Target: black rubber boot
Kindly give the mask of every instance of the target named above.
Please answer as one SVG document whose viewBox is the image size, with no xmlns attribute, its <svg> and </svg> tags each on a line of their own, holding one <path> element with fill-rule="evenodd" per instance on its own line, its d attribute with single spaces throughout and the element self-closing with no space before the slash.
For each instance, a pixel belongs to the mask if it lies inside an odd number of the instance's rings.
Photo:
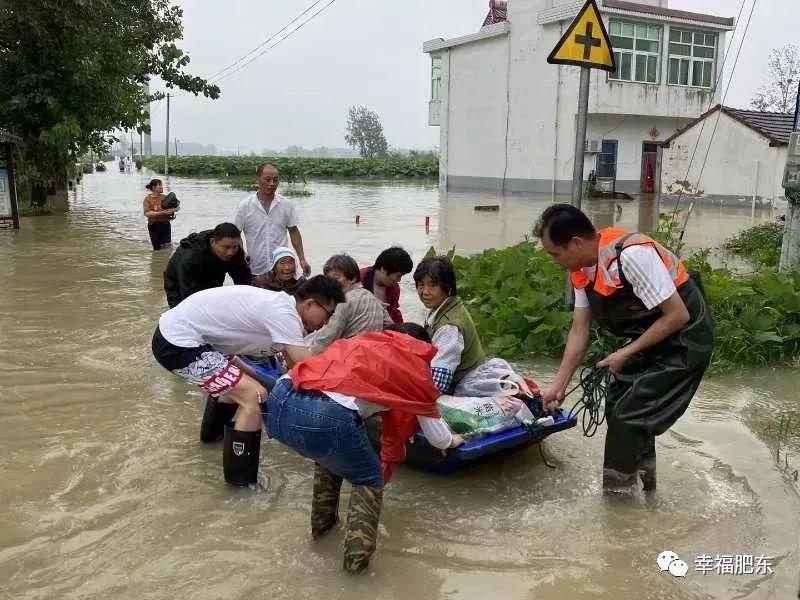
<svg viewBox="0 0 800 600">
<path fill-rule="evenodd" d="M 642 489 L 647 492 L 654 491 L 657 485 L 656 466 L 656 453 L 654 441 L 651 444 L 650 449 L 642 458 L 639 464 L 638 472 L 642 485 Z"/>
<path fill-rule="evenodd" d="M 251 431 L 247 432 L 234 430 L 233 424 L 227 424 L 224 431 L 223 454 L 223 469 L 226 482 L 233 485 L 242 487 L 257 483 L 260 449 L 261 431 Z"/>
<path fill-rule="evenodd" d="M 212 395 L 208 395 L 200 430 L 200 438 L 203 443 L 213 443 L 222 440 L 224 436 L 224 427 L 233 420 L 237 409 L 237 405 L 221 402 Z"/>
<path fill-rule="evenodd" d="M 634 491 L 634 486 L 636 482 L 637 473 L 623 473 L 610 468 L 603 467 L 603 478 L 602 482 L 603 492 L 606 495 L 621 495 L 626 496 L 633 495 Z"/>
</svg>

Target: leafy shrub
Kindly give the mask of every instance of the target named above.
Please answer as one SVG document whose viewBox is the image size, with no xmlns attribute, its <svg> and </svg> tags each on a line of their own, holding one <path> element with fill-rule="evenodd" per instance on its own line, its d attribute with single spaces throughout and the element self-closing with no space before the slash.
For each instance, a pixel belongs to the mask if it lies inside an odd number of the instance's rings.
<svg viewBox="0 0 800 600">
<path fill-rule="evenodd" d="M 745 259 L 757 265 L 763 265 L 769 267 L 777 267 L 779 263 L 784 225 L 782 221 L 774 221 L 760 224 L 744 230 L 724 243 L 722 247 L 735 255 Z"/>
<path fill-rule="evenodd" d="M 550 256 L 527 241 L 502 250 L 489 250 L 469 258 L 457 256 L 452 259 L 457 272 L 460 294 L 466 303 L 489 354 L 513 358 L 532 356 L 561 357 L 571 322 L 571 315 L 565 301 L 565 272 L 553 263 Z M 708 262 L 709 250 L 703 250 L 686 260 L 687 267 L 700 273 L 716 326 L 715 345 L 711 368 L 713 372 L 727 372 L 743 366 L 796 363 L 800 358 L 800 270 L 785 275 L 768 268 L 742 277 L 726 269 L 713 269 Z M 594 361 L 620 345 L 620 341 L 594 330 L 588 361 Z"/>
<path fill-rule="evenodd" d="M 304 182 L 310 178 L 318 179 L 341 178 L 434 178 L 438 176 L 438 158 L 432 154 L 420 154 L 405 156 L 391 154 L 385 157 L 363 159 L 359 158 L 269 157 L 254 156 L 242 157 L 196 156 L 177 156 L 169 159 L 170 174 L 186 176 L 211 176 L 221 178 L 240 176 L 254 178 L 256 169 L 262 162 L 270 162 L 276 165 L 279 169 L 282 180 L 286 182 Z M 163 155 L 144 158 L 144 165 L 157 172 L 163 173 Z"/>
</svg>

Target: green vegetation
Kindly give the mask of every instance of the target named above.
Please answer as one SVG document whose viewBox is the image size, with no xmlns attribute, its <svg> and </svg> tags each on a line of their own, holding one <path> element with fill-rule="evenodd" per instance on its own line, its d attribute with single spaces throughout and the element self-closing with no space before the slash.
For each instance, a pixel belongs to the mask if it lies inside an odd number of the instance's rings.
<svg viewBox="0 0 800 600">
<path fill-rule="evenodd" d="M 469 258 L 454 256 L 453 261 L 458 279 L 459 293 L 467 305 L 489 353 L 507 357 L 518 357 L 522 355 L 560 356 L 571 321 L 571 315 L 565 304 L 565 273 L 547 254 L 528 241 L 500 250 L 489 250 Z"/>
<path fill-rule="evenodd" d="M 404 178 L 438 178 L 438 157 L 430 152 L 406 156 L 394 155 L 377 158 L 337 158 L 269 157 L 253 156 L 243 157 L 189 156 L 169 157 L 170 174 L 185 176 L 196 176 L 215 177 L 236 187 L 240 187 L 254 181 L 256 168 L 263 162 L 271 162 L 279 168 L 281 180 L 287 183 L 305 182 L 310 179 L 351 179 L 364 178 L 381 179 Z M 162 155 L 144 158 L 144 166 L 163 174 L 164 159 Z"/>
<path fill-rule="evenodd" d="M 387 156 L 388 146 L 378 114 L 364 106 L 352 106 L 349 111 L 346 129 L 345 140 L 353 149 L 358 149 L 361 157 L 366 158 Z"/>
<path fill-rule="evenodd" d="M 479 332 L 490 353 L 509 358 L 528 356 L 561 357 L 572 317 L 565 303 L 565 272 L 554 264 L 547 254 L 529 241 L 501 250 L 489 250 L 469 258 L 455 256 L 454 261 L 458 277 L 460 294 L 468 305 Z M 730 371 L 740 367 L 774 364 L 797 365 L 800 361 L 800 271 L 780 275 L 770 266 L 761 264 L 756 272 L 742 276 L 725 269 L 713 269 L 708 262 L 709 250 L 704 250 L 686 259 L 687 267 L 701 274 L 705 290 L 716 324 L 716 340 L 711 370 L 718 373 Z M 605 355 L 620 342 L 594 330 L 590 354 L 594 357 Z"/>
<path fill-rule="evenodd" d="M 182 11 L 167 0 L 142 0 L 138 2 L 109 2 L 105 0 L 82 0 L 78 2 L 6 2 L 0 10 L 3 26 L 0 30 L 0 82 L 0 126 L 22 139 L 21 158 L 17 173 L 19 186 L 33 186 L 32 202 L 40 206 L 46 201 L 46 187 L 50 184 L 65 186 L 65 171 L 90 150 L 101 151 L 112 137 L 106 132 L 123 129 L 141 129 L 147 118 L 147 99 L 161 99 L 163 94 L 147 95 L 143 85 L 155 75 L 169 86 L 216 99 L 220 88 L 185 72 L 190 59 L 173 43 L 182 37 Z"/>
<path fill-rule="evenodd" d="M 769 267 L 777 267 L 779 263 L 784 225 L 782 221 L 774 221 L 760 224 L 744 230 L 724 243 L 723 248 L 732 254 L 747 260 L 755 265 L 763 265 Z"/>
</svg>

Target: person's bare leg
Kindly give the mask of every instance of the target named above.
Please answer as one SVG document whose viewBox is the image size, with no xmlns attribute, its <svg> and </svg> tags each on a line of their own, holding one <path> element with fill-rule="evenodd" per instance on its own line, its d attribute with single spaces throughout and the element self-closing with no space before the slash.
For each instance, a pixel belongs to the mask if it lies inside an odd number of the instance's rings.
<svg viewBox="0 0 800 600">
<path fill-rule="evenodd" d="M 233 387 L 225 392 L 219 400 L 226 402 L 235 402 L 239 407 L 235 419 L 234 429 L 238 431 L 260 431 L 262 424 L 261 403 L 266 399 L 268 392 L 265 387 L 246 374 L 242 374 L 241 380 Z"/>
</svg>

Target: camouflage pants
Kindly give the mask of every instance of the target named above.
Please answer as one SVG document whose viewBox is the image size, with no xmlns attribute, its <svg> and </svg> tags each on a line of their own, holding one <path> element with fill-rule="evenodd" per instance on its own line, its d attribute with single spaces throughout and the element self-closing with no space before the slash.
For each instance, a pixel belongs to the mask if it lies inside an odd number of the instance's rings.
<svg viewBox="0 0 800 600">
<path fill-rule="evenodd" d="M 376 547 L 379 521 L 383 495 L 383 488 L 377 488 L 366 486 L 353 486 L 351 494 L 345 538 L 344 560 L 343 565 L 345 570 L 351 573 L 356 573 L 362 571 L 367 567 Z"/>
<path fill-rule="evenodd" d="M 338 522 L 338 510 L 342 478 L 332 473 L 321 466 L 315 463 L 314 483 L 312 500 L 311 523 L 312 537 L 317 540 L 330 530 Z"/>
</svg>

